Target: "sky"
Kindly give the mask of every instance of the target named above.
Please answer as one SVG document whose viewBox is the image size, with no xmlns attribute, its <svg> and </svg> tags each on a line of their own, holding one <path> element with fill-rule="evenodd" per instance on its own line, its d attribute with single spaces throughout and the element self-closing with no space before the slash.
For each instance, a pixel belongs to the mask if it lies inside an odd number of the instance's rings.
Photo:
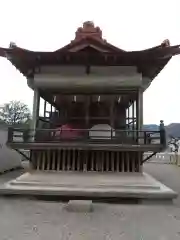
<svg viewBox="0 0 180 240">
<path fill-rule="evenodd" d="M 17 46 L 31 50 L 48 51 L 59 49 L 73 40 L 76 29 L 81 26 L 84 21 L 92 21 L 103 30 L 103 37 L 112 44 L 125 50 L 141 50 L 161 44 L 162 40 L 169 39 L 171 45 L 180 44 L 180 13 L 179 15 L 180 4 L 180 0 L 114 0 L 108 1 L 98 0 L 69 0 L 63 1 L 57 0 L 0 0 L 0 47 L 8 47 L 10 42 L 15 42 Z M 180 122 L 180 56 L 175 56 L 154 80 L 149 88 L 144 94 L 144 123 L 154 123 L 158 124 L 162 118 L 166 124 L 173 122 Z M 0 57 L 0 80 L 1 84 L 0 105 L 13 100 L 19 100 L 27 104 L 32 110 L 33 94 L 32 90 L 28 88 L 26 79 L 22 75 L 8 60 Z"/>
</svg>

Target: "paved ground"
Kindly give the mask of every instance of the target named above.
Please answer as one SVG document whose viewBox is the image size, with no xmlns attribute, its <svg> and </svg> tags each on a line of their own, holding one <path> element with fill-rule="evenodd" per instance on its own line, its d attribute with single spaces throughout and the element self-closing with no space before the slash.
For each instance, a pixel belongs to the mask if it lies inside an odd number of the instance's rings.
<svg viewBox="0 0 180 240">
<path fill-rule="evenodd" d="M 112 240 L 123 239 L 127 240 L 152 239 L 162 240 L 171 239 L 173 240 L 180 239 L 180 199 L 177 200 L 174 205 L 154 206 L 130 205 L 94 204 L 94 211 L 90 213 L 82 213 L 67 212 L 64 203 L 56 202 L 49 202 L 33 200 L 9 198 L 0 198 L 0 240 L 35 240 L 39 239 L 48 240 L 60 239 L 64 240 L 71 239 L 75 240 L 88 239 L 104 239 Z M 154 176 L 175 190 L 180 192 L 180 169 L 174 166 L 163 164 L 146 164 L 145 169 Z M 1 183 L 18 175 L 22 172 L 19 171 L 17 172 L 12 172 L 8 174 L 0 176 L 0 181 Z"/>
<path fill-rule="evenodd" d="M 174 190 L 179 193 L 179 195 L 177 199 L 174 202 L 177 207 L 180 207 L 180 167 L 178 167 L 174 165 L 165 164 L 161 164 L 147 163 L 144 167 L 145 171 L 150 174 L 154 177 L 161 182 Z"/>
</svg>

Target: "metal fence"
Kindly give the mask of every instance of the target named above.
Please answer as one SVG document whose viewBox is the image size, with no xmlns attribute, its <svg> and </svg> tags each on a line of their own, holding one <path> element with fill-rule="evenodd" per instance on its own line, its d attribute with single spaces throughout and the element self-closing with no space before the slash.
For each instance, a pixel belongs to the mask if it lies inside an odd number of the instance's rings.
<svg viewBox="0 0 180 240">
<path fill-rule="evenodd" d="M 177 154 L 168 152 L 164 152 L 162 153 L 158 153 L 148 160 L 147 163 L 152 163 L 167 164 L 174 164 L 180 166 L 180 154 Z M 147 152 L 149 153 L 144 153 L 144 158 L 145 158 L 152 154 L 152 153 Z"/>
</svg>

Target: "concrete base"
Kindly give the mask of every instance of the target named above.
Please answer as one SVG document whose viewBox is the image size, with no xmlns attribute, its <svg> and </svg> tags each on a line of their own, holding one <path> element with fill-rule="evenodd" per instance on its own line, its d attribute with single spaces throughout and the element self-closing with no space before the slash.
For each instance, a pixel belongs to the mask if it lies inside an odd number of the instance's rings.
<svg viewBox="0 0 180 240">
<path fill-rule="evenodd" d="M 93 211 L 93 207 L 92 200 L 70 200 L 65 207 L 66 210 L 72 212 L 91 212 Z"/>
<path fill-rule="evenodd" d="M 133 174 L 112 173 L 82 172 L 41 172 L 35 171 L 30 173 L 26 173 L 22 175 L 16 179 L 6 183 L 0 188 L 0 193 L 6 195 L 10 194 L 17 195 L 28 195 L 49 196 L 53 196 L 66 197 L 70 199 L 79 199 L 84 198 L 88 199 L 101 198 L 121 198 L 136 199 L 171 200 L 177 197 L 177 193 L 172 190 L 159 182 L 146 173 L 141 174 L 137 173 Z"/>
</svg>

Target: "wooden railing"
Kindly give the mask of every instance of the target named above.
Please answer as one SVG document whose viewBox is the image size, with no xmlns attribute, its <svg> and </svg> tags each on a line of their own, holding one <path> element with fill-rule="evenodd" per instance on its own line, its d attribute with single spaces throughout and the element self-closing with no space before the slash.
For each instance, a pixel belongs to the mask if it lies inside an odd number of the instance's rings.
<svg viewBox="0 0 180 240">
<path fill-rule="evenodd" d="M 104 143 L 134 144 L 161 144 L 166 146 L 166 136 L 164 128 L 158 131 L 128 130 L 121 130 L 117 129 L 113 130 L 106 130 L 78 129 L 64 130 L 56 129 L 41 129 L 31 130 L 15 128 L 8 128 L 8 138 L 7 143 L 26 143 L 30 142 L 30 143 L 34 142 L 38 143 L 59 142 L 65 142 L 69 141 L 70 142 L 74 141 L 83 142 L 98 142 Z"/>
</svg>

